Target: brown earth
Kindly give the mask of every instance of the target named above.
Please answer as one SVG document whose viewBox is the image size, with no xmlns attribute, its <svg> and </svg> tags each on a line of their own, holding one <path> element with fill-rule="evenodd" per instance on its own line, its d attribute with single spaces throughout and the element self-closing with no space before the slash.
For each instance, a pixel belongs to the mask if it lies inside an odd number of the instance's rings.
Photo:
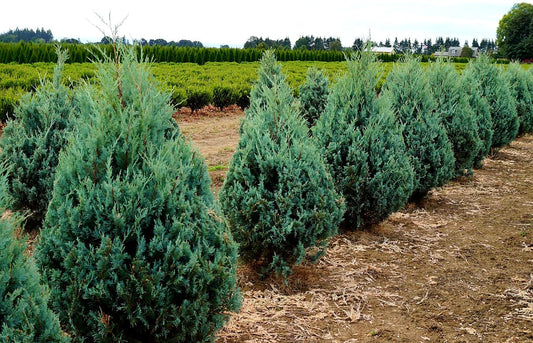
<svg viewBox="0 0 533 343">
<path fill-rule="evenodd" d="M 402 211 L 394 214 L 387 220 L 368 231 L 346 232 L 331 239 L 327 255 L 315 264 L 305 263 L 297 268 L 288 285 L 276 279 L 259 280 L 248 265 L 239 266 L 239 282 L 243 296 L 242 308 L 216 337 L 219 342 L 533 342 L 533 136 L 529 135 L 520 138 L 485 161 L 485 168 L 476 171 L 472 178 L 456 180 L 432 192 L 419 204 L 410 204 Z M 232 154 L 238 141 L 238 129 L 242 112 L 236 109 L 222 113 L 210 110 L 206 113 L 192 115 L 182 112 L 177 117 L 180 127 L 206 157 L 216 189 L 220 188 Z"/>
</svg>

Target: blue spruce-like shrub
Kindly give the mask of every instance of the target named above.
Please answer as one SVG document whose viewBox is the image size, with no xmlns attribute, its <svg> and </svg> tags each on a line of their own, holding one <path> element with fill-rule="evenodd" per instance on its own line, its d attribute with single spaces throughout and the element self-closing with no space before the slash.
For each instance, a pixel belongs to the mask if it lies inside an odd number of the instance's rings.
<svg viewBox="0 0 533 343">
<path fill-rule="evenodd" d="M 51 289 L 53 306 L 66 330 L 77 342 L 196 342 L 213 340 L 215 332 L 228 320 L 229 312 L 238 310 L 239 294 L 236 284 L 237 248 L 227 227 L 215 208 L 206 166 L 200 155 L 180 134 L 172 115 L 169 93 L 159 92 L 148 65 L 137 58 L 135 48 L 118 45 L 113 61 L 105 60 L 97 64 L 97 87 L 87 87 L 80 96 L 78 128 L 59 158 L 52 197 L 39 243 L 35 253 L 44 277 Z"/>
<path fill-rule="evenodd" d="M 342 194 L 346 202 L 346 209 L 343 225 L 347 228 L 361 228 L 378 222 L 405 205 L 413 190 L 413 171 L 406 149 L 402 133 L 403 127 L 396 121 L 388 97 L 377 99 L 376 88 L 381 76 L 380 66 L 374 54 L 368 50 L 351 55 L 347 61 L 348 73 L 339 78 L 330 91 L 326 108 L 313 129 L 313 137 L 323 154 L 334 180 L 337 191 Z"/>
<path fill-rule="evenodd" d="M 492 145 L 493 129 L 492 118 L 490 112 L 490 107 L 487 98 L 483 96 L 483 92 L 480 81 L 477 76 L 476 71 L 476 65 L 471 60 L 461 75 L 462 88 L 468 100 L 473 112 L 477 127 L 477 133 L 480 140 L 478 153 L 476 155 L 473 160 L 474 168 L 482 168 L 484 159 L 489 153 Z"/>
<path fill-rule="evenodd" d="M 430 89 L 432 90 L 436 104 L 436 113 L 440 115 L 449 139 L 451 143 L 455 160 L 455 167 L 454 176 L 472 175 L 473 171 L 475 158 L 478 154 L 482 144 L 478 132 L 478 127 L 476 118 L 469 101 L 468 93 L 463 89 L 463 85 L 457 72 L 451 62 L 446 62 L 442 59 L 438 59 L 435 63 L 432 63 L 427 71 Z"/>
<path fill-rule="evenodd" d="M 320 253 L 325 245 L 326 239 L 336 233 L 343 211 L 342 199 L 335 192 L 331 178 L 328 173 L 318 150 L 310 140 L 306 123 L 297 111 L 298 107 L 272 51 L 266 51 L 261 61 L 260 76 L 251 93 L 250 104 L 240 128 L 241 137 L 233 157 L 223 186 L 219 194 L 223 210 L 233 234 L 240 247 L 240 256 L 246 261 L 259 264 L 263 275 L 272 272 L 284 276 L 290 274 L 293 266 L 302 262 L 309 248 L 318 247 Z"/>
<path fill-rule="evenodd" d="M 7 343 L 42 343 L 69 342 L 68 337 L 62 333 L 57 316 L 48 308 L 49 292 L 48 288 L 40 283 L 41 279 L 37 268 L 32 258 L 25 255 L 26 243 L 21 239 L 16 237 L 16 231 L 20 224 L 19 216 L 12 212 L 10 216 L 5 214 L 0 219 L 0 341 Z M 7 181 L 4 175 L 0 180 L 0 198 L 2 213 L 7 205 L 6 199 L 10 198 L 6 191 Z"/>
<path fill-rule="evenodd" d="M 309 127 L 313 127 L 316 121 L 324 110 L 327 102 L 329 81 L 324 72 L 316 68 L 312 67 L 307 70 L 305 83 L 299 87 L 299 98 L 302 106 L 301 111 L 304 117 L 307 121 Z"/>
<path fill-rule="evenodd" d="M 448 182 L 453 176 L 455 163 L 452 147 L 441 118 L 436 112 L 435 101 L 429 87 L 427 76 L 418 59 L 408 56 L 406 59 L 396 64 L 388 75 L 382 90 L 384 96 L 390 97 L 392 105 L 398 119 L 404 126 L 403 134 L 406 146 L 411 159 L 415 175 L 414 180 L 414 189 L 411 199 L 423 198 L 432 188 L 441 186 Z"/>
<path fill-rule="evenodd" d="M 493 134 L 491 148 L 496 149 L 506 146 L 517 136 L 519 128 L 518 116 L 516 110 L 516 102 L 511 93 L 511 88 L 507 79 L 504 74 L 503 70 L 491 63 L 489 57 L 484 54 L 480 54 L 479 57 L 469 64 L 465 73 L 471 72 L 479 80 L 481 89 L 481 96 L 487 99 L 492 121 L 492 128 Z"/>
<path fill-rule="evenodd" d="M 528 133 L 533 131 L 533 88 L 533 79 L 532 75 L 522 68 L 519 63 L 515 62 L 509 65 L 505 74 L 511 87 L 511 93 L 516 102 L 516 110 L 519 122 L 519 133 L 521 134 Z"/>
<path fill-rule="evenodd" d="M 29 228 L 40 227 L 50 201 L 59 153 L 66 146 L 76 107 L 75 95 L 65 85 L 61 84 L 61 78 L 64 62 L 67 57 L 66 52 L 58 51 L 59 60 L 54 72 L 53 81 L 43 81 L 33 94 L 29 93 L 22 98 L 16 109 L 14 118 L 7 123 L 0 141 L 0 159 L 8 165 L 5 170 L 7 177 L 7 190 L 12 198 L 11 209 L 17 211 L 29 212 L 25 227 Z"/>
</svg>

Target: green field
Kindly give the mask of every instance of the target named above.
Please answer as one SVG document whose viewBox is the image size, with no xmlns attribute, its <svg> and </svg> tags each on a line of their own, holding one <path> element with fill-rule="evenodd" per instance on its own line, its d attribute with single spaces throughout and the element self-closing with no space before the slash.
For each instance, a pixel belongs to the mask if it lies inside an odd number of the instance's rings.
<svg viewBox="0 0 533 343">
<path fill-rule="evenodd" d="M 217 87 L 228 88 L 232 93 L 247 95 L 257 77 L 259 62 L 208 62 L 202 65 L 194 63 L 153 63 L 152 72 L 162 88 L 172 90 L 176 106 L 187 106 L 187 97 L 199 93 L 205 93 L 207 97 L 203 101 L 212 102 L 213 90 Z M 55 64 L 51 63 L 17 64 L 0 64 L 0 121 L 4 121 L 7 114 L 13 113 L 14 108 L 22 95 L 32 90 L 39 85 L 41 79 L 51 78 Z M 292 61 L 282 62 L 283 70 L 287 77 L 289 83 L 296 93 L 299 85 L 304 82 L 307 69 L 312 66 L 324 70 L 332 81 L 346 69 L 344 62 Z M 84 81 L 89 82 L 94 76 L 95 66 L 90 63 L 73 63 L 65 65 L 64 76 L 64 82 L 75 86 Z M 392 67 L 393 62 L 383 62 L 383 79 Z M 456 69 L 460 72 L 465 69 L 466 63 L 455 63 Z M 523 68 L 529 68 L 528 64 Z"/>
</svg>

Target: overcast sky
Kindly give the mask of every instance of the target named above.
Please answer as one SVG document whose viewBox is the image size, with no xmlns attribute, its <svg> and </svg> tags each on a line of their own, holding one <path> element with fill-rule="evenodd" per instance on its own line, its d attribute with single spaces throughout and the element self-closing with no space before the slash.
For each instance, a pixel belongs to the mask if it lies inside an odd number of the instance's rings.
<svg viewBox="0 0 533 343">
<path fill-rule="evenodd" d="M 417 39 L 444 37 L 457 37 L 461 41 L 486 38 L 495 39 L 499 20 L 509 11 L 516 0 L 466 0 L 426 1 L 410 0 L 405 1 L 383 0 L 349 1 L 345 0 L 307 0 L 303 1 L 277 0 L 258 1 L 244 0 L 205 0 L 169 1 L 105 0 L 79 1 L 56 0 L 4 1 L 0 12 L 0 34 L 15 28 L 41 28 L 50 29 L 56 39 L 66 38 L 78 38 L 84 41 L 99 41 L 103 36 L 96 26 L 103 27 L 95 12 L 106 18 L 111 14 L 113 23 L 117 24 L 126 18 L 119 31 L 120 35 L 130 39 L 151 39 L 162 38 L 168 41 L 184 39 L 197 40 L 208 46 L 226 44 L 236 48 L 242 46 L 250 36 L 277 39 L 290 38 L 292 45 L 300 37 L 306 35 L 341 38 L 343 46 L 351 46 L 356 38 L 369 38 L 378 42 L 390 38 L 392 42 L 395 37 Z"/>
</svg>

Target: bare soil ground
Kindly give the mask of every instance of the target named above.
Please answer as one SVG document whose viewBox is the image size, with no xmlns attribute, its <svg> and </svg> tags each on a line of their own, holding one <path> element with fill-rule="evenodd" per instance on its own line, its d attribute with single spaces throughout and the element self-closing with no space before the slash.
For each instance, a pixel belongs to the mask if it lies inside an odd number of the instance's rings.
<svg viewBox="0 0 533 343">
<path fill-rule="evenodd" d="M 410 204 L 402 211 L 394 214 L 387 220 L 368 231 L 345 232 L 331 239 L 327 255 L 315 264 L 305 263 L 296 269 L 287 286 L 283 281 L 272 278 L 260 281 L 249 265 L 239 266 L 239 281 L 243 296 L 242 308 L 218 335 L 218 342 L 533 342 L 533 135 L 522 137 L 486 160 L 484 168 L 476 171 L 472 178 L 456 180 L 432 193 L 420 203 Z M 221 113 L 209 108 L 202 113 L 191 115 L 183 111 L 176 116 L 183 133 L 188 136 L 204 155 L 211 171 L 215 189 L 219 189 L 238 141 L 238 129 L 242 112 L 234 108 Z"/>
</svg>

